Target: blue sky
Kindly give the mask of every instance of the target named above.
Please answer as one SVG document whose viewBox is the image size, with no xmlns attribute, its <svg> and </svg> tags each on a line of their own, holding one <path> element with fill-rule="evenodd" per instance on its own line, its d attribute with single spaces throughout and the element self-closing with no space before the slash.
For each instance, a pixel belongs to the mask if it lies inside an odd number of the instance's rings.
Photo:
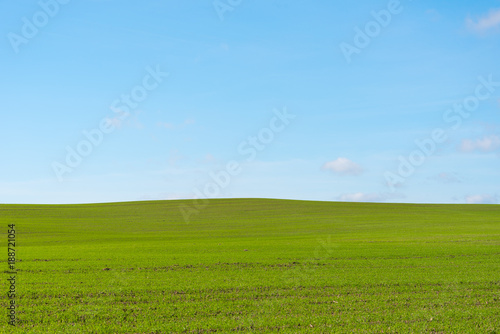
<svg viewBox="0 0 500 334">
<path fill-rule="evenodd" d="M 0 203 L 79 203 L 219 197 L 257 197 L 313 200 L 430 203 L 500 203 L 500 0 L 474 1 L 349 1 L 221 0 L 124 2 L 115 0 L 0 1 L 2 121 L 0 125 Z"/>
</svg>

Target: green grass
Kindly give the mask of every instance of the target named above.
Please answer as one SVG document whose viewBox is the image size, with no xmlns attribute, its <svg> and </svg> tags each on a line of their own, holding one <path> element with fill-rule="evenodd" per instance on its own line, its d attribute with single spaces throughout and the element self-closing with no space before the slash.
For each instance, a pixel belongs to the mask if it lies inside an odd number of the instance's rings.
<svg viewBox="0 0 500 334">
<path fill-rule="evenodd" d="M 500 205 L 429 205 L 340 203 L 251 199 L 213 200 L 186 224 L 179 210 L 181 204 L 192 205 L 190 201 L 167 201 L 55 206 L 29 205 L 0 205 L 0 226 L 4 231 L 4 257 L 1 262 L 7 272 L 7 224 L 17 224 L 17 258 L 18 324 L 15 329 L 7 324 L 7 280 L 1 295 L 4 314 L 0 328 L 1 332 L 38 333 L 231 333 L 235 332 L 272 333 L 500 333 Z"/>
</svg>

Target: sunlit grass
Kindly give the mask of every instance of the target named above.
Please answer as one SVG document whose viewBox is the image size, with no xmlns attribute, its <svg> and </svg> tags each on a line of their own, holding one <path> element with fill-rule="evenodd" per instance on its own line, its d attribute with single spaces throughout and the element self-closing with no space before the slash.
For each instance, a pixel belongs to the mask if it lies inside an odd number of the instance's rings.
<svg viewBox="0 0 500 334">
<path fill-rule="evenodd" d="M 0 214 L 6 247 L 7 224 L 17 224 L 17 246 L 18 332 L 41 333 L 226 333 L 237 331 L 299 333 L 412 333 L 499 333 L 500 326 L 500 205 L 426 205 L 338 203 L 248 199 L 231 200 L 213 200 L 186 224 L 178 208 L 179 204 L 191 202 L 172 201 L 60 206 L 0 205 Z M 5 333 L 12 330 L 5 319 L 1 327 Z M 7 305 L 7 297 L 2 293 L 2 305 Z"/>
</svg>

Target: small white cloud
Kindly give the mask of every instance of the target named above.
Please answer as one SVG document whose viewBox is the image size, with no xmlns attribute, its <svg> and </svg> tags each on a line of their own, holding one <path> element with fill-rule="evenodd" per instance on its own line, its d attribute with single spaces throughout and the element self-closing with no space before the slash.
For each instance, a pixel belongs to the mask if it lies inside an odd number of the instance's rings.
<svg viewBox="0 0 500 334">
<path fill-rule="evenodd" d="M 340 201 L 351 202 L 382 202 L 386 201 L 390 199 L 399 198 L 404 198 L 403 194 L 395 193 L 388 194 L 386 193 L 365 193 L 360 192 L 356 193 L 341 194 L 338 198 Z"/>
<path fill-rule="evenodd" d="M 485 137 L 481 139 L 474 139 L 476 140 L 467 139 L 463 140 L 460 146 L 460 151 L 465 152 L 471 152 L 475 151 L 490 152 L 497 150 L 500 146 L 500 137 L 494 135 L 490 135 L 492 136 Z"/>
<path fill-rule="evenodd" d="M 487 195 L 470 195 L 465 197 L 465 200 L 467 204 L 497 204 L 499 203 L 498 198 L 496 195 L 491 195 L 485 194 Z"/>
<path fill-rule="evenodd" d="M 365 193 L 359 192 L 357 193 L 343 194 L 339 197 L 340 201 L 357 202 L 378 202 L 382 200 L 383 200 L 381 195 L 376 193 Z"/>
<path fill-rule="evenodd" d="M 480 18 L 476 21 L 472 20 L 470 17 L 466 19 L 466 23 L 468 28 L 473 31 L 477 33 L 484 33 L 491 29 L 500 27 L 500 9 L 495 9 L 490 11 L 487 15 Z"/>
<path fill-rule="evenodd" d="M 346 158 L 341 157 L 333 161 L 328 162 L 323 165 L 323 169 L 332 171 L 332 172 L 344 175 L 358 175 L 362 173 L 363 169 L 359 165 L 352 161 Z"/>
</svg>

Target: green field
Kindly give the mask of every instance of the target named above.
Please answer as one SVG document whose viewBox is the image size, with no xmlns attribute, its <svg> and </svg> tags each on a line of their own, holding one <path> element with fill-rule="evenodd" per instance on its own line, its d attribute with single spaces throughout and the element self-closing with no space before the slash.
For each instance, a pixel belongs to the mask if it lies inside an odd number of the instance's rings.
<svg viewBox="0 0 500 334">
<path fill-rule="evenodd" d="M 179 210 L 181 204 L 192 205 L 192 201 L 165 201 L 80 205 L 0 205 L 0 225 L 3 230 L 4 268 L 2 332 L 31 333 L 234 333 L 500 333 L 500 205 L 428 205 L 319 202 L 253 199 L 213 200 L 186 224 Z M 17 327 L 9 326 L 7 316 L 7 224 L 16 224 L 17 290 Z"/>
</svg>

